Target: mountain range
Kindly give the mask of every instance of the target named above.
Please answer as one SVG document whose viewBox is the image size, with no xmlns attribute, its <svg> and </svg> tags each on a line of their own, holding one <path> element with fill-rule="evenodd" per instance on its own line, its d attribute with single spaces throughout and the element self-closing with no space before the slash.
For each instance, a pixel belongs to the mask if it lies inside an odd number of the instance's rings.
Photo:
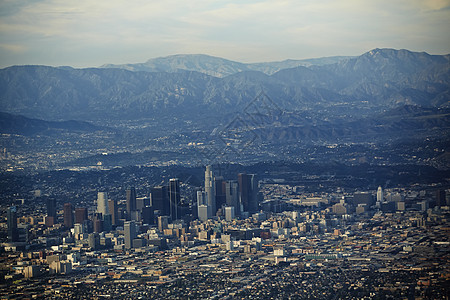
<svg viewBox="0 0 450 300">
<path fill-rule="evenodd" d="M 182 55 L 150 60 L 144 64 L 108 65 L 98 68 L 75 69 L 68 67 L 28 66 L 13 66 L 0 70 L 0 111 L 53 121 L 80 120 L 157 118 L 168 115 L 176 116 L 190 121 L 208 117 L 214 119 L 227 114 L 232 115 L 240 113 L 263 92 L 277 109 L 284 112 L 307 111 L 324 111 L 329 114 L 381 112 L 385 109 L 408 105 L 442 109 L 450 107 L 450 55 L 433 55 L 405 50 L 375 49 L 356 57 L 339 57 L 307 61 L 287 61 L 275 63 L 245 64 L 203 55 Z"/>
<path fill-rule="evenodd" d="M 247 71 L 258 71 L 270 75 L 284 69 L 302 66 L 308 67 L 314 65 L 322 65 L 336 63 L 342 60 L 352 58 L 348 56 L 339 56 L 298 60 L 294 60 L 290 59 L 277 62 L 249 63 L 243 63 L 212 56 L 200 54 L 188 55 L 181 54 L 151 59 L 144 63 L 114 65 L 116 64 L 107 64 L 100 67 L 103 68 L 118 68 L 133 71 L 158 72 L 167 72 L 194 71 L 217 77 L 225 77 L 237 73 Z"/>
</svg>

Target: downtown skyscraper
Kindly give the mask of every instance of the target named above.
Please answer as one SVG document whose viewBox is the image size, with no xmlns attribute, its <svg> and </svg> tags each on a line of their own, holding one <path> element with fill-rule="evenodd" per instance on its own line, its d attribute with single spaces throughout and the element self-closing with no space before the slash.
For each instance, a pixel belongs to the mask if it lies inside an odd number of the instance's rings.
<svg viewBox="0 0 450 300">
<path fill-rule="evenodd" d="M 98 192 L 97 201 L 97 213 L 101 213 L 103 217 L 104 216 L 108 214 L 109 214 L 108 203 L 108 196 L 106 192 Z"/>
<path fill-rule="evenodd" d="M 212 166 L 208 165 L 207 167 L 206 165 L 205 176 L 205 184 L 206 202 L 208 207 L 208 211 L 209 211 L 208 215 L 211 216 L 215 215 L 216 211 L 216 202 L 215 185 L 214 176 Z"/>
<path fill-rule="evenodd" d="M 64 226 L 67 228 L 72 228 L 73 224 L 74 224 L 73 207 L 71 203 L 65 203 L 63 207 L 63 212 Z"/>
<path fill-rule="evenodd" d="M 168 191 L 169 193 L 170 215 L 172 221 L 176 220 L 180 218 L 180 211 L 179 207 L 181 200 L 179 179 L 177 178 L 173 178 L 169 180 L 169 187 Z"/>
<path fill-rule="evenodd" d="M 258 212 L 258 183 L 256 179 L 256 175 L 252 174 L 238 173 L 239 196 L 241 205 L 244 212 L 253 213 Z"/>
<path fill-rule="evenodd" d="M 19 239 L 19 237 L 17 225 L 17 210 L 15 206 L 14 206 L 7 208 L 7 223 L 8 241 L 11 242 L 17 242 Z"/>
<path fill-rule="evenodd" d="M 126 190 L 126 206 L 127 216 L 127 220 L 131 220 L 132 218 L 132 216 L 136 210 L 136 192 L 134 187 L 132 187 Z"/>
</svg>

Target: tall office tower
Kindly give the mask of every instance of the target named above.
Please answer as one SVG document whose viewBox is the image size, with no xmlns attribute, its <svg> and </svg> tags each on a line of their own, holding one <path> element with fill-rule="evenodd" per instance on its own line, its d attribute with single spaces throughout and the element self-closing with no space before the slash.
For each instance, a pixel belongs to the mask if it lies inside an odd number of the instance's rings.
<svg viewBox="0 0 450 300">
<path fill-rule="evenodd" d="M 112 215 L 108 214 L 103 216 L 103 231 L 106 232 L 110 232 L 112 229 Z"/>
<path fill-rule="evenodd" d="M 250 178 L 251 194 L 249 206 L 249 212 L 252 213 L 258 212 L 259 208 L 258 198 L 259 190 L 258 182 L 257 178 L 255 174 L 249 174 Z"/>
<path fill-rule="evenodd" d="M 45 219 L 49 220 L 47 225 L 49 225 L 51 226 L 56 223 L 57 219 L 56 210 L 56 199 L 52 198 L 48 198 L 46 203 L 47 205 L 47 218 Z"/>
<path fill-rule="evenodd" d="M 155 211 L 159 211 L 159 215 L 166 215 L 166 216 L 170 215 L 170 205 L 168 197 L 168 190 L 166 186 L 157 186 L 152 188 L 151 189 L 151 201 L 150 205 L 154 210 Z"/>
<path fill-rule="evenodd" d="M 211 216 L 216 214 L 217 208 L 216 210 L 215 188 L 214 176 L 213 173 L 212 166 L 208 165 L 207 167 L 206 165 L 205 178 L 205 190 L 208 208 Z"/>
<path fill-rule="evenodd" d="M 225 183 L 225 187 L 226 205 L 230 207 L 234 207 L 235 209 L 235 213 L 238 214 L 240 213 L 240 209 L 238 187 L 238 182 L 236 181 L 226 181 Z"/>
<path fill-rule="evenodd" d="M 170 212 L 170 216 L 172 220 L 172 222 L 178 219 L 179 219 L 179 206 L 181 199 L 179 182 L 178 178 L 173 178 L 169 180 L 169 194 Z"/>
<path fill-rule="evenodd" d="M 225 209 L 225 217 L 226 221 L 233 221 L 231 220 L 235 219 L 235 208 L 232 206 L 226 206 Z"/>
<path fill-rule="evenodd" d="M 199 206 L 198 207 L 198 219 L 203 222 L 207 221 L 210 217 L 208 213 L 210 211 L 208 206 L 203 204 Z"/>
<path fill-rule="evenodd" d="M 225 182 L 224 178 L 221 176 L 217 176 L 219 177 L 215 177 L 215 183 L 216 203 L 216 209 L 218 210 L 223 206 L 226 204 Z"/>
<path fill-rule="evenodd" d="M 211 218 L 210 211 L 207 204 L 206 193 L 203 191 L 197 191 L 197 213 L 199 220 L 204 221 L 205 221 L 210 218 Z"/>
<path fill-rule="evenodd" d="M 144 206 L 146 207 L 142 208 L 142 218 L 143 224 L 147 224 L 151 225 L 154 224 L 154 212 L 152 207 L 150 206 Z"/>
<path fill-rule="evenodd" d="M 132 214 L 133 211 L 136 211 L 136 192 L 134 187 L 130 187 L 132 188 L 126 190 L 126 200 L 127 216 L 127 220 L 130 220 L 130 218 Z"/>
<path fill-rule="evenodd" d="M 128 221 L 124 223 L 124 228 L 125 244 L 125 248 L 127 249 L 131 249 L 133 244 L 133 241 L 136 237 L 136 226 L 134 221 Z"/>
<path fill-rule="evenodd" d="M 244 211 L 246 212 L 253 213 L 258 211 L 258 186 L 256 178 L 257 177 L 253 174 L 238 173 L 238 178 L 240 201 Z"/>
<path fill-rule="evenodd" d="M 117 225 L 118 221 L 118 211 L 117 202 L 114 200 L 110 199 L 109 201 L 108 199 L 108 207 L 109 215 L 111 215 L 111 221 L 112 225 Z"/>
<path fill-rule="evenodd" d="M 88 219 L 88 213 L 87 208 L 76 208 L 75 211 L 75 223 L 78 224 L 83 224 L 85 220 L 86 222 Z"/>
<path fill-rule="evenodd" d="M 106 192 L 98 192 L 97 201 L 97 213 L 101 213 L 103 217 L 109 213 L 108 206 L 108 197 Z"/>
<path fill-rule="evenodd" d="M 381 186 L 379 186 L 377 192 L 377 200 L 375 201 L 379 202 L 383 202 L 384 199 L 384 195 L 383 190 Z"/>
<path fill-rule="evenodd" d="M 70 203 L 65 203 L 63 208 L 64 226 L 67 228 L 72 228 L 73 224 L 73 213 L 72 204 Z"/>
<path fill-rule="evenodd" d="M 98 213 L 96 213 L 94 214 L 93 227 L 93 231 L 97 233 L 101 233 L 103 230 L 103 218 L 102 214 Z"/>
<path fill-rule="evenodd" d="M 197 191 L 197 206 L 203 205 L 207 205 L 206 193 L 203 191 Z"/>
<path fill-rule="evenodd" d="M 15 206 L 14 206 L 7 208 L 7 220 L 8 240 L 10 242 L 17 242 L 19 239 L 19 237 L 17 225 L 17 210 Z"/>
</svg>

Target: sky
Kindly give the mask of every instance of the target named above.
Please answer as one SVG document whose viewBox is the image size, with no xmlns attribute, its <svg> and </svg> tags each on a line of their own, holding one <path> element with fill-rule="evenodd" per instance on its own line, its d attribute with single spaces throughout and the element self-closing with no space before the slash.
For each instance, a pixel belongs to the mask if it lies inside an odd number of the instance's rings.
<svg viewBox="0 0 450 300">
<path fill-rule="evenodd" d="M 119 64 L 144 62 L 151 58 L 180 54 L 206 54 L 249 63 L 311 58 L 340 55 L 359 55 L 375 48 L 390 48 L 423 51 L 433 54 L 450 54 L 450 0 L 241 0 L 237 1 L 195 0 L 122 0 L 95 1 L 89 0 L 0 0 L 0 68 L 15 65 L 35 64 L 57 66 L 94 67 L 109 63 Z"/>
</svg>

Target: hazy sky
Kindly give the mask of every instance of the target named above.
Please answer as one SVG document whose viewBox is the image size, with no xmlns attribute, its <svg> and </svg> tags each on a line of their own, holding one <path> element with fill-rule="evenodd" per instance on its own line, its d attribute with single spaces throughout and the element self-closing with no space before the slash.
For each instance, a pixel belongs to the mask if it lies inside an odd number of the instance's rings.
<svg viewBox="0 0 450 300">
<path fill-rule="evenodd" d="M 253 62 L 308 58 L 339 55 L 359 55 L 373 48 L 403 48 L 415 51 L 425 51 L 432 54 L 450 54 L 450 0 L 287 0 L 248 0 L 230 1 L 198 0 L 137 0 L 111 0 L 105 1 L 73 0 L 0 0 L 0 67 L 19 64 L 70 65 L 76 67 L 99 66 L 105 63 L 128 63 L 143 62 L 150 58 L 183 53 L 199 53 L 222 57 L 243 62 Z"/>
</svg>

